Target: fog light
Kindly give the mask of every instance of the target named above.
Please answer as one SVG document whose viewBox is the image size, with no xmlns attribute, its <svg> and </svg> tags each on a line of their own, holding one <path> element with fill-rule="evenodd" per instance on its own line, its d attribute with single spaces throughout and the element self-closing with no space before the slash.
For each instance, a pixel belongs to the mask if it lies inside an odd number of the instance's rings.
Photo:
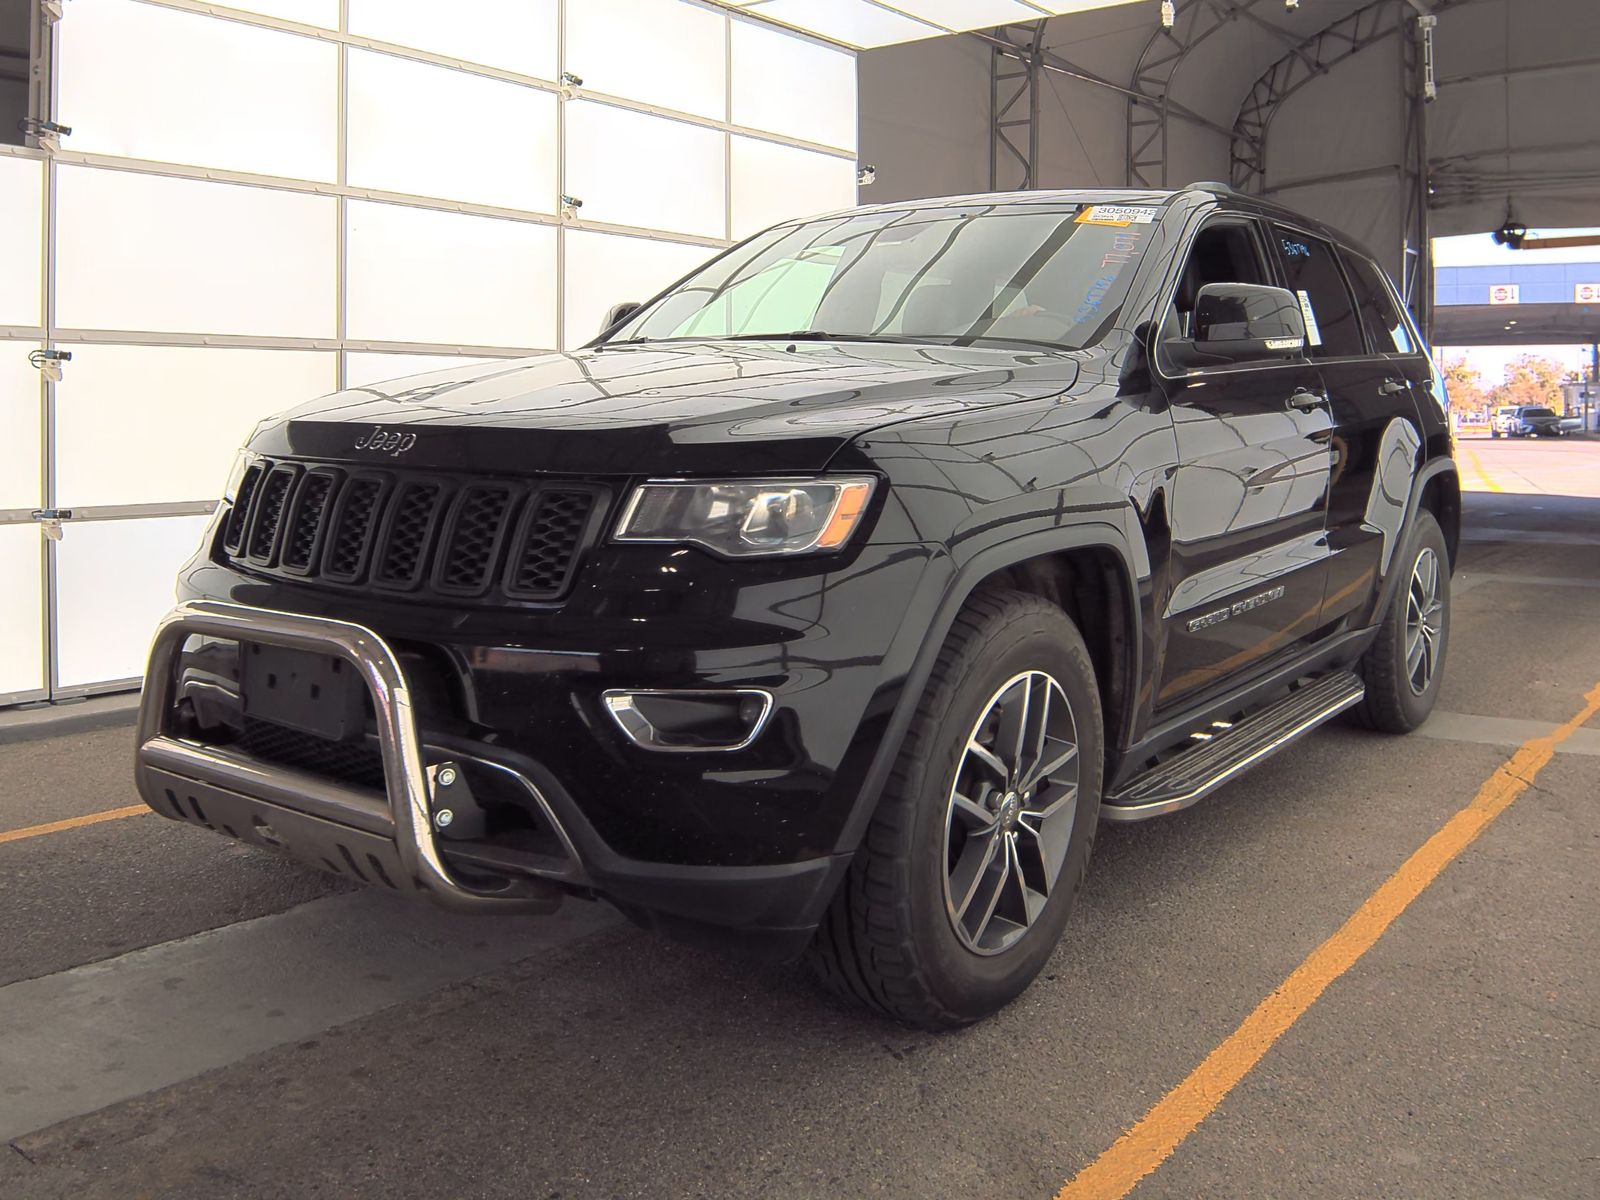
<svg viewBox="0 0 1600 1200">
<path fill-rule="evenodd" d="M 774 697 L 763 689 L 743 688 L 720 690 L 609 690 L 602 695 L 604 706 L 625 736 L 640 748 L 665 752 L 710 752 L 739 750 L 748 747 L 760 734 L 772 713 Z"/>
</svg>

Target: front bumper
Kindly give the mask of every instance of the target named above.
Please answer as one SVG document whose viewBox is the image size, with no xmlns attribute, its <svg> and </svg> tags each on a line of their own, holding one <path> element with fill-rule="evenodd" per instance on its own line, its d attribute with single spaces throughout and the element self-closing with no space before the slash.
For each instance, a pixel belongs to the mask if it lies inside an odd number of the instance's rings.
<svg viewBox="0 0 1600 1200">
<path fill-rule="evenodd" d="M 507 878 L 492 891 L 471 886 L 454 876 L 442 857 L 433 829 L 431 791 L 407 680 L 396 653 L 373 630 L 347 622 L 202 600 L 183 602 L 161 622 L 153 641 L 139 724 L 136 776 L 142 799 L 157 812 L 286 851 L 302 860 L 366 879 L 363 863 L 375 879 L 402 891 L 409 885 L 457 911 L 550 912 L 560 905 L 562 891 L 555 882 L 531 877 Z M 357 789 L 170 735 L 178 653 L 188 636 L 235 639 L 337 656 L 355 667 L 371 696 L 387 796 L 380 801 Z"/>
<path fill-rule="evenodd" d="M 822 915 L 850 856 L 837 854 L 778 864 L 714 866 L 643 861 L 618 854 L 598 835 L 562 784 L 545 767 L 516 752 L 423 731 L 402 654 L 372 629 L 349 621 L 197 598 L 181 604 L 160 624 L 153 643 L 139 726 L 136 775 L 141 796 L 153 810 L 369 884 L 426 896 L 448 909 L 468 913 L 551 912 L 568 892 L 604 896 L 636 920 L 692 940 L 732 943 L 778 958 L 799 952 Z M 368 693 L 382 770 L 381 793 L 189 737 L 175 727 L 180 654 L 191 637 L 258 643 L 334 656 L 353 665 Z M 456 843 L 438 836 L 434 825 L 441 761 L 498 773 L 521 793 L 551 837 L 551 853 L 498 854 L 493 847 Z"/>
</svg>

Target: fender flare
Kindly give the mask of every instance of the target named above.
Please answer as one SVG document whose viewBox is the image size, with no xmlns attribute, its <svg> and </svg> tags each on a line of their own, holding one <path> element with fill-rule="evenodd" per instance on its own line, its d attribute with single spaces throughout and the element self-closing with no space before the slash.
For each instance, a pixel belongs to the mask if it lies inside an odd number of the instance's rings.
<svg viewBox="0 0 1600 1200">
<path fill-rule="evenodd" d="M 1129 668 L 1135 688 L 1142 668 L 1143 645 L 1140 610 L 1140 583 L 1149 573 L 1140 574 L 1134 565 L 1146 559 L 1131 543 L 1123 526 L 1109 521 L 1093 520 L 1021 535 L 981 550 L 961 565 L 951 577 L 927 627 L 910 670 L 906 675 L 878 749 L 873 757 L 835 848 L 837 852 L 853 853 L 864 836 L 894 766 L 936 660 L 960 610 L 985 579 L 1010 566 L 1045 555 L 1080 549 L 1108 550 L 1116 555 L 1123 578 L 1132 658 Z"/>
<path fill-rule="evenodd" d="M 1459 490 L 1459 472 L 1454 458 L 1442 455 L 1427 462 L 1418 470 L 1413 478 L 1401 528 L 1402 536 L 1398 541 L 1398 547 L 1407 545 L 1415 525 L 1416 514 L 1421 505 L 1421 499 L 1429 483 L 1434 479 L 1446 474 L 1456 476 Z M 1394 592 L 1403 573 L 1398 567 L 1399 558 L 1395 558 L 1381 586 L 1379 600 L 1373 611 L 1375 621 L 1380 622 L 1394 596 Z"/>
</svg>

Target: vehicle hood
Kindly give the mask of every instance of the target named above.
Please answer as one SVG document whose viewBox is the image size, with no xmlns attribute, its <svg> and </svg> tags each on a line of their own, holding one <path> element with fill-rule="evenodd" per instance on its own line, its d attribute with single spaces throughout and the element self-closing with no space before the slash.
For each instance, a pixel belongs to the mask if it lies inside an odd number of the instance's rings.
<svg viewBox="0 0 1600 1200">
<path fill-rule="evenodd" d="M 250 446 L 261 453 L 408 467 L 596 475 L 769 473 L 820 470 L 851 439 L 889 424 L 1056 395 L 1073 386 L 1079 370 L 1074 356 L 1059 352 L 871 343 L 698 343 L 585 350 L 460 367 L 343 391 L 297 407 L 259 427 Z"/>
</svg>

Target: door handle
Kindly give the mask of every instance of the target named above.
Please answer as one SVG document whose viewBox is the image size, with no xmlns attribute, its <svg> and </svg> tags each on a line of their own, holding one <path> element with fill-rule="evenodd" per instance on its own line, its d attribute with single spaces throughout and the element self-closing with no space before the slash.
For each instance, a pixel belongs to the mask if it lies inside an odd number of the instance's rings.
<svg viewBox="0 0 1600 1200">
<path fill-rule="evenodd" d="M 1302 388 L 1296 390 L 1288 399 L 1288 406 L 1294 409 L 1302 411 L 1311 411 L 1322 407 L 1328 403 L 1326 395 Z"/>
<path fill-rule="evenodd" d="M 1407 381 L 1388 379 L 1379 388 L 1380 394 L 1386 396 L 1395 395 L 1409 390 L 1411 384 Z"/>
</svg>

